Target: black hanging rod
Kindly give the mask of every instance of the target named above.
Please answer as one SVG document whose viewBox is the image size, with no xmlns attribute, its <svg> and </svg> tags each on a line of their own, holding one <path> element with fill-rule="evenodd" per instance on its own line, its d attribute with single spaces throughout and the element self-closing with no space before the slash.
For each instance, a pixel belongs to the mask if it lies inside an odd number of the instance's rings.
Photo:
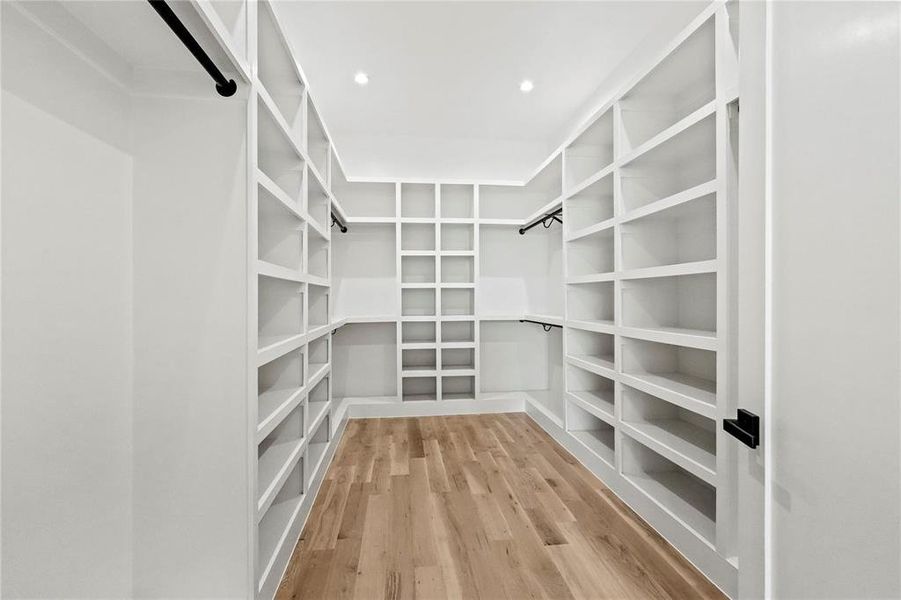
<svg viewBox="0 0 901 600">
<path fill-rule="evenodd" d="M 149 3 L 212 78 L 216 83 L 216 90 L 221 96 L 228 97 L 234 95 L 237 89 L 237 83 L 232 79 L 227 79 L 169 6 L 165 0 L 148 0 Z"/>
<path fill-rule="evenodd" d="M 531 223 L 524 227 L 518 230 L 521 235 L 530 229 L 540 224 L 543 224 L 545 228 L 549 228 L 552 223 L 556 221 L 562 224 L 562 220 L 560 216 L 563 212 L 562 207 L 537 219 Z"/>
<path fill-rule="evenodd" d="M 331 212 L 331 225 L 333 228 L 336 224 L 342 233 L 346 233 L 348 229 L 346 225 L 341 221 L 339 217 L 336 216 L 334 212 Z"/>
<path fill-rule="evenodd" d="M 562 325 L 553 324 L 549 323 L 532 320 L 526 319 L 520 319 L 519 322 L 524 323 L 532 323 L 537 324 L 542 326 L 545 332 L 549 332 L 552 328 L 557 327 L 562 329 Z"/>
</svg>

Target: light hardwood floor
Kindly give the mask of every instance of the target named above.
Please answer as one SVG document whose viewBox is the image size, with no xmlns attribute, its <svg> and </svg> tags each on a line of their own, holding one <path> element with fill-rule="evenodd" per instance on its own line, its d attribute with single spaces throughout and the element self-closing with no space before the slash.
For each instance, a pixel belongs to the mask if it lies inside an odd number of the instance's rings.
<svg viewBox="0 0 901 600">
<path fill-rule="evenodd" d="M 482 599 L 723 598 L 722 594 L 588 471 L 523 413 L 510 414 L 350 421 L 277 593 L 277 600 L 343 598 L 400 600 L 418 598 Z"/>
</svg>

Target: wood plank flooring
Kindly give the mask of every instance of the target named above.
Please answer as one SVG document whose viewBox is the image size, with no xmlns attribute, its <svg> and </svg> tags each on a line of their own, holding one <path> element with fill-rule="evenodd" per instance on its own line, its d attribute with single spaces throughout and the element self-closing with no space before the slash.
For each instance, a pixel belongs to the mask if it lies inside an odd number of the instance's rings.
<svg viewBox="0 0 901 600">
<path fill-rule="evenodd" d="M 526 415 L 517 413 L 496 415 L 350 420 L 276 596 L 277 600 L 364 599 L 572 599 L 721 598 L 725 597 L 681 556 Z"/>
</svg>

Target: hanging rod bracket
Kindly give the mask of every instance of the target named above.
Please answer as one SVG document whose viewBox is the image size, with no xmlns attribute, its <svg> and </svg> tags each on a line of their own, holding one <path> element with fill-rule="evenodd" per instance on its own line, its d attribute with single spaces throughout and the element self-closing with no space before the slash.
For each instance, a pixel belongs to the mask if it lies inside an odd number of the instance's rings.
<svg viewBox="0 0 901 600">
<path fill-rule="evenodd" d="M 331 212 L 331 225 L 333 228 L 336 224 L 342 233 L 346 233 L 348 230 L 347 226 L 336 216 L 334 212 Z"/>
<path fill-rule="evenodd" d="M 227 79 L 174 12 L 165 0 L 146 0 L 158 14 L 216 83 L 215 89 L 222 97 L 229 97 L 235 94 L 238 85 L 233 79 Z"/>
</svg>

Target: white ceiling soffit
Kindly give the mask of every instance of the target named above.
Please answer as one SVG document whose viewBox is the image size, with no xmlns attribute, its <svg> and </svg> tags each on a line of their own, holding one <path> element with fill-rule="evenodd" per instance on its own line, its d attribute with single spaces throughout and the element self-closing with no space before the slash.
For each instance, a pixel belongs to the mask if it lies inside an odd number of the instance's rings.
<svg viewBox="0 0 901 600">
<path fill-rule="evenodd" d="M 375 2 L 295 1 L 281 0 L 276 7 L 302 65 L 319 110 L 332 135 L 348 175 L 355 178 L 466 180 L 521 180 L 528 176 L 594 109 L 655 55 L 709 3 L 692 1 L 528 2 Z M 369 74 L 369 84 L 363 88 L 353 81 L 358 70 Z M 523 95 L 518 86 L 524 78 L 535 83 L 533 92 Z"/>
</svg>

